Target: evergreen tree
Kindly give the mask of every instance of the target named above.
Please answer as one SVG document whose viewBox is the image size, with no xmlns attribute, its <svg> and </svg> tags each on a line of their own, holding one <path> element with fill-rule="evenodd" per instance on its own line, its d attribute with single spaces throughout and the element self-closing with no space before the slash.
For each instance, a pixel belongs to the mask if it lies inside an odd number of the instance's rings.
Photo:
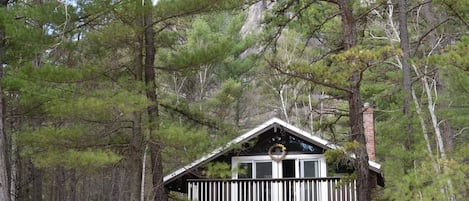
<svg viewBox="0 0 469 201">
<path fill-rule="evenodd" d="M 4 107 L 5 107 L 3 95 L 3 87 L 1 83 L 0 84 L 0 200 L 10 201 L 10 187 L 8 170 L 9 162 L 7 152 L 8 143 L 7 142 L 7 137 L 4 126 L 5 121 L 4 116 Z M 4 29 L 4 23 L 3 16 L 0 16 L 0 82 L 2 82 L 3 80 L 4 55 L 6 50 L 5 45 L 6 35 Z M 5 10 L 9 1 L 5 0 L 0 2 L 0 10 Z"/>
<path fill-rule="evenodd" d="M 348 116 L 350 130 L 348 135 L 350 140 L 360 145 L 352 152 L 356 155 L 355 167 L 357 172 L 358 200 L 371 200 L 368 165 L 368 156 L 366 152 L 362 113 L 363 108 L 361 96 L 361 84 L 364 79 L 364 75 L 367 70 L 383 62 L 396 51 L 389 47 L 376 47 L 371 50 L 359 42 L 359 22 L 356 16 L 360 16 L 360 13 L 354 13 L 358 6 L 353 4 L 353 1 L 339 1 L 316 2 L 304 1 L 282 1 L 277 3 L 272 12 L 272 17 L 265 19 L 274 31 L 271 40 L 281 40 L 282 32 L 291 29 L 303 32 L 307 38 L 301 54 L 302 60 L 283 63 L 275 60 L 269 61 L 269 65 L 274 69 L 286 75 L 304 80 L 328 88 L 330 93 L 347 101 Z M 308 43 L 312 40 L 320 41 L 316 47 L 321 51 L 309 52 L 303 51 L 312 47 Z M 321 9 L 327 9 L 322 11 L 329 14 L 324 16 L 314 12 Z M 328 29 L 328 26 L 341 26 L 340 30 Z"/>
</svg>

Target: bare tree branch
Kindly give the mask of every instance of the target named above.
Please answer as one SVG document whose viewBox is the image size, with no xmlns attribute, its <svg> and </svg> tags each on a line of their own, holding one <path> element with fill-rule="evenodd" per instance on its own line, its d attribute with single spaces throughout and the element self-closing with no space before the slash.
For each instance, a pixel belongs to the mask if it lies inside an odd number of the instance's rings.
<svg viewBox="0 0 469 201">
<path fill-rule="evenodd" d="M 424 39 L 431 33 L 436 29 L 447 22 L 451 20 L 455 20 L 451 18 L 448 18 L 435 25 L 422 35 L 419 39 L 417 43 L 416 47 L 413 54 L 414 57 L 417 52 L 420 46 L 421 45 L 422 45 Z"/>
<path fill-rule="evenodd" d="M 353 93 L 352 92 L 350 89 L 336 85 L 325 82 L 320 81 L 303 74 L 288 72 L 285 70 L 279 67 L 278 65 L 271 62 L 267 61 L 272 68 L 273 68 L 282 74 L 297 78 L 307 81 L 312 82 L 312 83 L 327 87 L 341 91 L 349 93 Z"/>
</svg>

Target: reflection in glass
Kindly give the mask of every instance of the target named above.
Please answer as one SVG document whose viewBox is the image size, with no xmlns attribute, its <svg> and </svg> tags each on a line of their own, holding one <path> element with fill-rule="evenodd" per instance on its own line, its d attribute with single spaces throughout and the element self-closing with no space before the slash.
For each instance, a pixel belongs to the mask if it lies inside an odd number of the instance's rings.
<svg viewBox="0 0 469 201">
<path fill-rule="evenodd" d="M 256 162 L 256 178 L 272 178 L 272 162 Z"/>
<path fill-rule="evenodd" d="M 239 168 L 238 174 L 238 178 L 252 178 L 252 163 L 240 163 Z"/>
</svg>

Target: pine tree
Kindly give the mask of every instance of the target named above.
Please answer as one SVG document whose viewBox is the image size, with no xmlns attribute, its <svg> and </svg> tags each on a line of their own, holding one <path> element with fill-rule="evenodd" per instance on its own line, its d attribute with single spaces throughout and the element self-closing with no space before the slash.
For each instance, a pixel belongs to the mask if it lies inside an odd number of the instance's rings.
<svg viewBox="0 0 469 201">
<path fill-rule="evenodd" d="M 3 86 L 1 83 L 3 80 L 4 55 L 6 50 L 5 44 L 6 36 L 4 28 L 3 16 L 0 16 L 0 200 L 10 201 L 10 182 L 8 171 L 9 162 L 7 152 L 9 146 L 7 142 L 7 137 L 4 126 L 5 120 L 4 115 L 5 107 L 3 95 Z M 7 5 L 9 0 L 5 0 L 0 2 L 0 10 L 6 10 Z"/>
<path fill-rule="evenodd" d="M 359 25 L 361 21 L 356 19 L 359 14 L 354 12 L 358 7 L 351 1 L 339 1 L 316 2 L 300 1 L 290 1 L 278 2 L 272 12 L 274 17 L 266 19 L 272 29 L 285 28 L 275 32 L 270 39 L 274 41 L 281 40 L 282 32 L 292 29 L 305 34 L 305 44 L 301 50 L 300 54 L 304 59 L 296 61 L 294 60 L 284 63 L 274 60 L 269 63 L 272 68 L 288 76 L 305 80 L 313 84 L 327 88 L 330 94 L 347 101 L 348 118 L 350 131 L 348 135 L 350 140 L 359 144 L 358 148 L 352 151 L 356 157 L 355 166 L 357 173 L 357 182 L 358 190 L 357 195 L 359 200 L 371 200 L 371 194 L 370 178 L 368 167 L 368 157 L 365 147 L 366 142 L 364 135 L 362 114 L 363 110 L 361 84 L 364 79 L 365 72 L 386 60 L 397 51 L 390 47 L 376 47 L 371 50 L 359 42 Z M 305 52 L 312 46 L 307 43 L 312 40 L 316 40 L 319 51 Z M 326 16 L 313 12 L 322 9 Z M 332 26 L 341 26 L 340 30 L 332 28 Z"/>
</svg>

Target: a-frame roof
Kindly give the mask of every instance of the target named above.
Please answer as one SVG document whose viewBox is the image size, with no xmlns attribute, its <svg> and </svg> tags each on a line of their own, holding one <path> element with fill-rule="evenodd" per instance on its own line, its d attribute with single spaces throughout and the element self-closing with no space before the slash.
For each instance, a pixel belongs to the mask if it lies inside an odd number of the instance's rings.
<svg viewBox="0 0 469 201">
<path fill-rule="evenodd" d="M 292 134 L 324 149 L 339 149 L 341 148 L 323 139 L 313 135 L 294 126 L 284 121 L 277 118 L 272 118 L 253 129 L 234 139 L 225 145 L 216 149 L 207 155 L 193 162 L 192 163 L 165 176 L 163 180 L 165 184 L 167 184 L 176 179 L 196 168 L 211 161 L 216 158 L 230 151 L 234 147 L 231 145 L 234 145 L 246 142 L 256 137 L 266 131 L 272 128 L 280 128 L 284 129 L 288 131 Z M 381 173 L 381 165 L 373 161 L 369 161 L 369 166 L 371 170 L 377 173 Z M 350 157 L 355 158 L 353 155 Z"/>
</svg>

